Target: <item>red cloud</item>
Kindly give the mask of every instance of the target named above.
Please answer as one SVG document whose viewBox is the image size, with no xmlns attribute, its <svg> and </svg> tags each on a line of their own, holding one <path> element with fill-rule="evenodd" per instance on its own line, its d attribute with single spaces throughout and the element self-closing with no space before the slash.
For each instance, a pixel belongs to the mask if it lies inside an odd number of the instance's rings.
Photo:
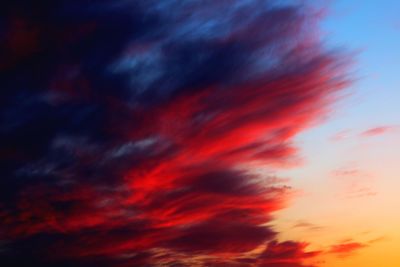
<svg viewBox="0 0 400 267">
<path fill-rule="evenodd" d="M 259 261 L 257 266 L 263 266 L 286 267 L 307 267 L 301 263 L 305 260 L 308 260 L 314 258 L 319 255 L 322 251 L 314 251 L 306 252 L 305 250 L 308 245 L 307 243 L 301 243 L 290 241 L 280 243 L 273 241 L 268 244 L 265 250 L 259 257 Z"/>
<path fill-rule="evenodd" d="M 110 267 L 115 266 L 255 266 L 304 267 L 303 261 L 315 257 L 320 252 L 305 252 L 307 244 L 293 241 L 280 242 L 274 241 L 277 234 L 270 226 L 274 212 L 285 207 L 291 188 L 280 181 L 254 174 L 252 167 L 261 166 L 273 169 L 287 165 L 296 157 L 296 150 L 291 144 L 293 138 L 328 110 L 336 95 L 345 85 L 340 55 L 325 52 L 314 33 L 315 15 L 305 6 L 259 5 L 259 1 L 248 1 L 250 6 L 239 10 L 231 1 L 212 1 L 206 5 L 177 5 L 167 1 L 124 1 L 116 5 L 94 0 L 90 6 L 71 0 L 61 4 L 31 2 L 21 14 L 34 21 L 39 33 L 26 34 L 29 29 L 25 23 L 10 31 L 15 51 L 7 47 L 11 60 L 4 63 L 7 79 L 0 98 L 4 121 L 0 126 L 0 142 L 4 163 L 0 164 L 1 187 L 0 198 L 0 242 L 6 244 L 0 250 L 4 266 Z M 24 39 L 35 45 L 35 51 L 27 50 L 22 54 Z M 6 9 L 14 13 L 19 7 L 10 2 Z"/>
<path fill-rule="evenodd" d="M 331 248 L 329 252 L 337 255 L 340 257 L 346 257 L 351 255 L 355 252 L 359 250 L 368 246 L 367 244 L 356 242 L 346 242 L 342 243 L 331 246 Z"/>
</svg>

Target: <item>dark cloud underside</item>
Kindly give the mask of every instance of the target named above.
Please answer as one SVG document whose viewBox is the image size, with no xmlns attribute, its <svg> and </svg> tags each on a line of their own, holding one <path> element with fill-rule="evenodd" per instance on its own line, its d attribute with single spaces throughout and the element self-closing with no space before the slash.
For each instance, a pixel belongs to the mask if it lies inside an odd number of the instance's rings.
<svg viewBox="0 0 400 267">
<path fill-rule="evenodd" d="M 289 186 L 253 173 L 251 166 L 268 166 L 274 170 L 293 160 L 296 150 L 291 144 L 291 139 L 328 108 L 337 91 L 344 85 L 341 56 L 324 50 L 320 43 L 316 27 L 318 16 L 304 4 L 268 0 L 140 1 L 127 0 L 111 1 L 31 1 L 16 0 L 1 4 L 0 35 L 1 42 L 0 57 L 0 257 L 5 266 L 105 266 L 257 266 L 302 267 L 303 261 L 315 256 L 318 252 L 306 252 L 306 244 L 289 241 L 281 243 L 274 241 L 277 233 L 270 228 L 272 213 L 285 205 Z"/>
</svg>

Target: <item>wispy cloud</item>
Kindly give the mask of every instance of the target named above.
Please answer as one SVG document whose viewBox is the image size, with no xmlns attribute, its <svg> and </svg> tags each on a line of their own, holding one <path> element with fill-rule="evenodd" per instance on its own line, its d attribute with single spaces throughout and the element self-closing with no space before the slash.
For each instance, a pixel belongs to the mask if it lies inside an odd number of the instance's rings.
<svg viewBox="0 0 400 267">
<path fill-rule="evenodd" d="M 328 110 L 336 95 L 347 83 L 344 78 L 343 55 L 325 51 L 319 39 L 316 28 L 319 17 L 307 6 L 278 3 L 274 1 L 162 1 L 71 1 L 54 2 L 20 1 L 9 1 L 1 6 L 9 15 L 4 18 L 4 41 L 1 45 L 0 68 L 5 77 L 1 92 L 0 155 L 0 235 L 2 264 L 6 266 L 86 266 L 228 266 L 262 266 L 297 267 L 304 266 L 303 261 L 318 255 L 318 251 L 306 252 L 307 243 L 292 241 L 276 242 L 277 234 L 270 226 L 274 212 L 286 206 L 291 190 L 286 181 L 253 174 L 251 167 L 262 166 L 275 170 L 286 166 L 297 156 L 291 140 Z"/>
<path fill-rule="evenodd" d="M 339 257 L 348 257 L 352 255 L 358 251 L 368 246 L 368 244 L 357 242 L 350 240 L 349 241 L 341 243 L 336 244 L 332 246 L 331 247 L 329 251 L 330 253 L 335 254 Z"/>
<path fill-rule="evenodd" d="M 359 169 L 355 163 L 353 167 L 351 165 L 339 168 L 332 171 L 332 175 L 338 183 L 339 181 L 340 191 L 339 195 L 343 195 L 347 198 L 351 198 L 371 197 L 377 195 L 378 193 L 374 185 L 374 175 L 366 171 Z"/>
<path fill-rule="evenodd" d="M 324 229 L 324 227 L 322 226 L 317 225 L 310 222 L 304 221 L 299 221 L 293 225 L 294 228 L 298 228 L 307 230 L 308 231 L 319 231 Z"/>
<path fill-rule="evenodd" d="M 352 131 L 350 129 L 346 129 L 346 130 L 339 131 L 338 133 L 334 134 L 331 138 L 332 141 L 339 141 L 347 139 L 352 136 Z"/>
<path fill-rule="evenodd" d="M 377 136 L 392 132 L 393 131 L 398 128 L 395 126 L 378 126 L 366 130 L 361 133 L 360 135 L 364 137 L 370 137 Z"/>
</svg>

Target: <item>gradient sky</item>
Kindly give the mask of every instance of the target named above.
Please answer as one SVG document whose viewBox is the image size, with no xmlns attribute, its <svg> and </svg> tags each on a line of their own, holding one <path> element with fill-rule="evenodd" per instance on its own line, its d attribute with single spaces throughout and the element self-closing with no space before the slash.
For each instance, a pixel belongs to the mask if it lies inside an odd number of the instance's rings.
<svg viewBox="0 0 400 267">
<path fill-rule="evenodd" d="M 323 23 L 323 28 L 326 33 L 327 42 L 336 46 L 341 45 L 357 53 L 354 73 L 357 78 L 351 89 L 351 94 L 337 104 L 331 116 L 321 125 L 302 134 L 297 139 L 297 143 L 302 147 L 306 164 L 284 173 L 287 177 L 293 177 L 293 187 L 301 188 L 302 194 L 288 209 L 280 213 L 277 227 L 282 230 L 283 238 L 296 238 L 307 241 L 321 248 L 326 248 L 326 243 L 354 243 L 363 244 L 359 248 L 355 246 L 354 252 L 344 257 L 324 257 L 322 266 L 336 267 L 347 266 L 357 267 L 382 266 L 394 267 L 400 265 L 400 257 L 398 253 L 400 246 L 400 214 L 396 211 L 400 205 L 398 190 L 400 183 L 400 169 L 398 162 L 400 155 L 400 81 L 399 70 L 400 54 L 396 51 L 400 44 L 400 31 L 397 13 L 400 8 L 399 1 L 364 1 L 360 3 L 345 1 L 332 1 L 331 9 Z"/>
<path fill-rule="evenodd" d="M 181 0 L 115 1 L 96 0 L 92 1 L 70 0 L 51 1 L 15 0 L 1 6 L 0 33 L 0 262 L 11 267 L 126 267 L 135 266 L 206 267 L 400 267 L 400 221 L 398 189 L 400 185 L 400 109 L 399 68 L 400 26 L 398 1 L 313 1 L 246 0 L 204 1 Z"/>
</svg>

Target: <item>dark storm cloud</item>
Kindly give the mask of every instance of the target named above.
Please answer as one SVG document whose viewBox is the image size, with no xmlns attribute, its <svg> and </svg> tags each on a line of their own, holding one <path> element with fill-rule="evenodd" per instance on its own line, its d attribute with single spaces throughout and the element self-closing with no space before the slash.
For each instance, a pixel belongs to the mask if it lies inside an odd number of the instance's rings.
<svg viewBox="0 0 400 267">
<path fill-rule="evenodd" d="M 317 17 L 307 5 L 264 0 L 184 1 L 100 1 L 40 1 L 16 0 L 1 4 L 0 37 L 1 96 L 0 101 L 0 257 L 7 266 L 282 266 L 303 266 L 302 261 L 318 254 L 304 251 L 306 245 L 291 241 L 280 243 L 275 242 L 276 233 L 271 228 L 272 213 L 285 206 L 290 188 L 278 180 L 254 174 L 250 166 L 268 166 L 273 169 L 286 164 L 295 157 L 296 150 L 291 143 L 292 137 L 311 123 L 333 101 L 335 93 L 344 86 L 341 55 L 324 51 L 316 30 Z M 250 251 L 264 248 L 264 252 L 247 257 Z"/>
</svg>

